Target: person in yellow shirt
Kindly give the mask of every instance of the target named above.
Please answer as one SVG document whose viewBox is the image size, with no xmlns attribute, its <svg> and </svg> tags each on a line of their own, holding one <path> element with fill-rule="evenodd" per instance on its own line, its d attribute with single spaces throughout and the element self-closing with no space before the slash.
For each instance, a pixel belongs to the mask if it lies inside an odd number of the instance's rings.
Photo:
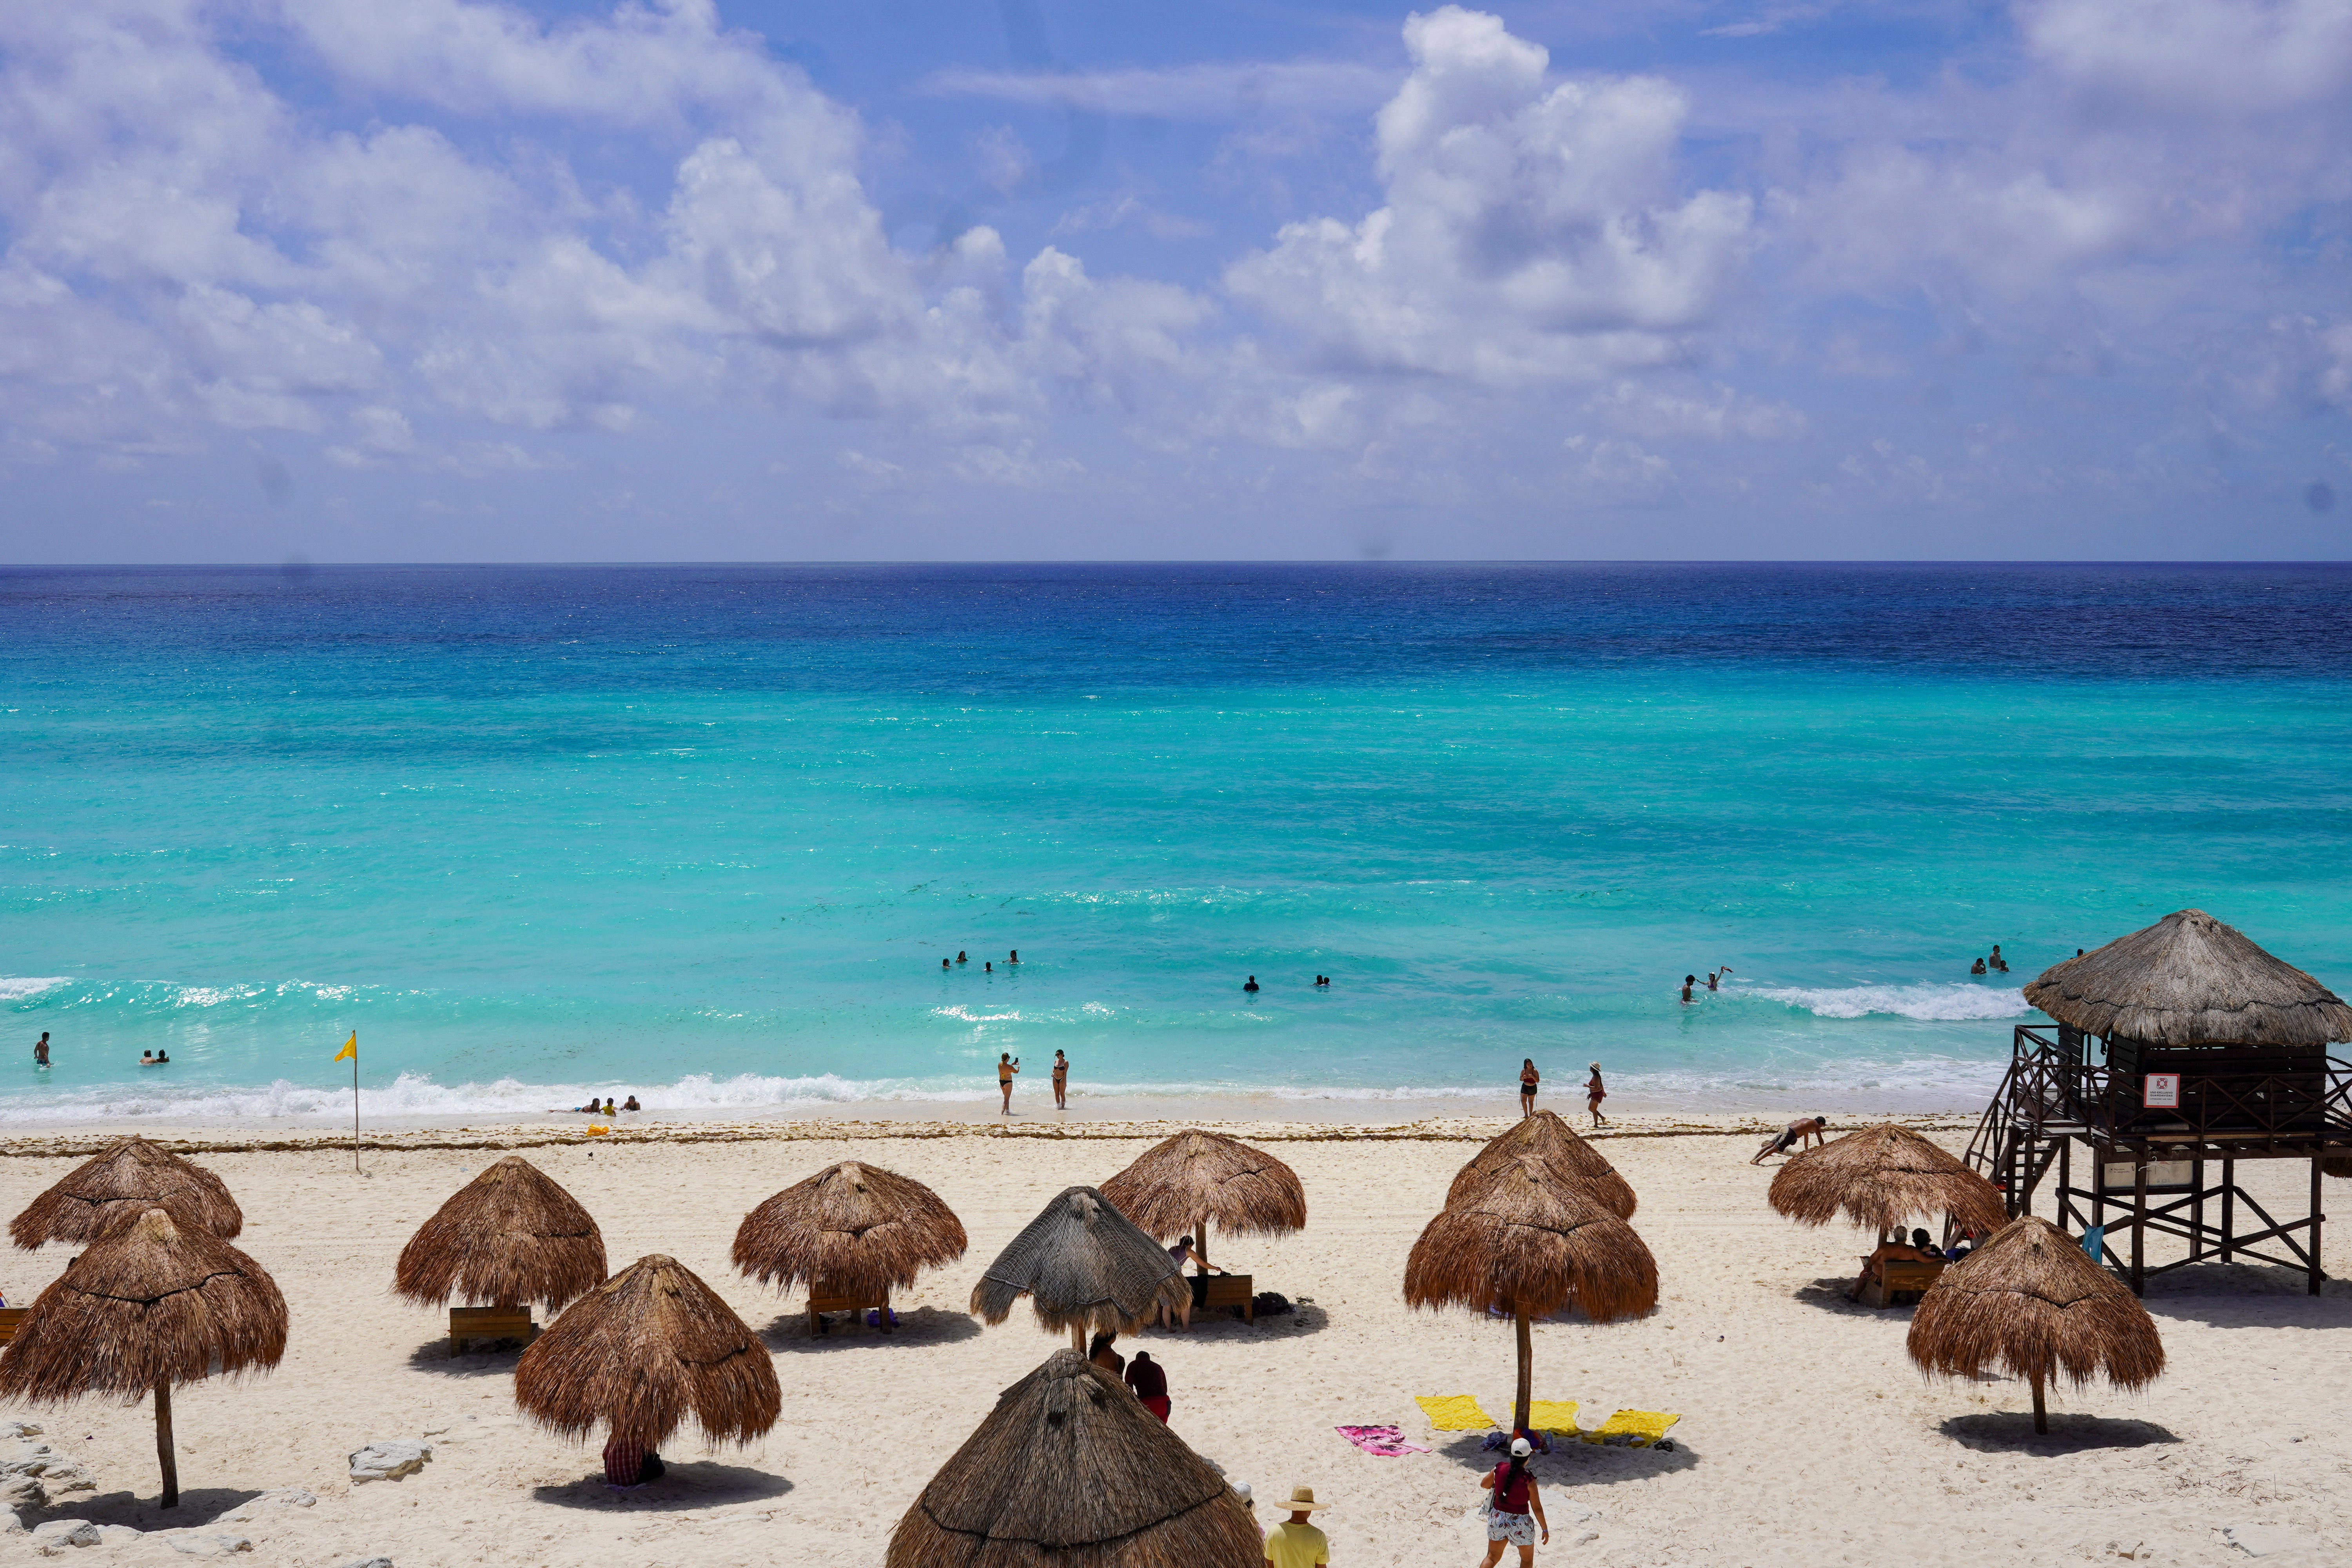
<svg viewBox="0 0 2352 1568">
<path fill-rule="evenodd" d="M 1311 1513 L 1328 1506 L 1317 1502 L 1311 1487 L 1297 1486 L 1284 1506 L 1290 1510 L 1288 1519 L 1276 1525 L 1265 1536 L 1264 1553 L 1268 1568 L 1312 1568 L 1330 1563 L 1327 1536 L 1310 1521 Z"/>
</svg>

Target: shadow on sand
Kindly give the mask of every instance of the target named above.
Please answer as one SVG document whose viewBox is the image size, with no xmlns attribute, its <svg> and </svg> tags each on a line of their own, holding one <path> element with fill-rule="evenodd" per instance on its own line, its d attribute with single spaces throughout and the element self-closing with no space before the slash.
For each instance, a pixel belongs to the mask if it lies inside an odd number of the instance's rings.
<svg viewBox="0 0 2352 1568">
<path fill-rule="evenodd" d="M 567 1484 L 537 1486 L 531 1493 L 535 1500 L 570 1508 L 633 1512 L 658 1512 L 698 1510 L 783 1496 L 793 1490 L 793 1483 L 782 1476 L 710 1460 L 674 1461 L 666 1458 L 667 1473 L 658 1480 L 625 1490 L 606 1485 L 600 1469 Z"/>
<path fill-rule="evenodd" d="M 2046 1435 L 2035 1434 L 2031 1409 L 2018 1411 L 1974 1414 L 1950 1417 L 1939 1424 L 1939 1430 L 1958 1443 L 1980 1452 L 2065 1455 L 2102 1449 L 2124 1449 L 2179 1442 L 2179 1438 L 2167 1428 L 2147 1421 L 2105 1417 L 2086 1414 L 2053 1413 L 2048 1417 L 2052 1430 Z"/>
<path fill-rule="evenodd" d="M 887 1334 L 861 1321 L 848 1322 L 845 1314 L 830 1314 L 831 1331 L 823 1334 L 812 1334 L 805 1310 L 779 1314 L 761 1332 L 761 1339 L 773 1352 L 820 1353 L 881 1350 L 902 1344 L 934 1344 L 971 1340 L 983 1332 L 982 1324 L 968 1313 L 923 1307 L 899 1312 L 898 1328 Z"/>
<path fill-rule="evenodd" d="M 152 1531 L 208 1528 L 218 1517 L 263 1494 L 253 1489 L 194 1488 L 182 1490 L 177 1507 L 166 1510 L 158 1506 L 159 1490 L 142 1494 L 127 1490 L 92 1495 L 68 1493 L 53 1499 L 45 1509 L 26 1515 L 25 1523 L 27 1530 L 47 1519 L 82 1519 L 97 1524 L 120 1524 Z"/>
<path fill-rule="evenodd" d="M 1534 1455 L 1531 1465 L 1539 1485 L 1603 1486 L 1681 1472 L 1695 1468 L 1700 1458 L 1675 1438 L 1665 1440 L 1673 1446 L 1642 1448 L 1595 1445 L 1570 1438 L 1555 1440 L 1550 1453 Z M 1507 1451 L 1484 1449 L 1485 1432 L 1452 1434 L 1436 1447 L 1438 1455 L 1462 1467 L 1475 1477 L 1508 1461 Z"/>
<path fill-rule="evenodd" d="M 2318 1297 L 2307 1294 L 2307 1277 L 2302 1271 L 2265 1263 L 2199 1263 L 2147 1280 L 2143 1303 L 2153 1316 L 2203 1321 L 2217 1327 L 2336 1327 L 2352 1324 L 2352 1281 L 2326 1279 Z"/>
<path fill-rule="evenodd" d="M 1253 1324 L 1223 1310 L 1209 1313 L 1196 1312 L 1188 1329 L 1164 1329 L 1154 1325 L 1143 1331 L 1155 1341 L 1181 1343 L 1190 1341 L 1212 1342 L 1274 1335 L 1283 1336 L 1318 1333 L 1329 1325 L 1329 1314 L 1319 1306 L 1310 1302 L 1295 1305 L 1290 1313 L 1260 1315 Z M 1124 1340 L 1139 1336 L 1121 1336 Z"/>
<path fill-rule="evenodd" d="M 411 1370 L 451 1377 L 510 1376 L 525 1343 L 520 1340 L 470 1342 L 467 1352 L 454 1357 L 449 1353 L 449 1340 L 443 1334 L 426 1342 L 411 1352 L 408 1362 Z"/>
</svg>

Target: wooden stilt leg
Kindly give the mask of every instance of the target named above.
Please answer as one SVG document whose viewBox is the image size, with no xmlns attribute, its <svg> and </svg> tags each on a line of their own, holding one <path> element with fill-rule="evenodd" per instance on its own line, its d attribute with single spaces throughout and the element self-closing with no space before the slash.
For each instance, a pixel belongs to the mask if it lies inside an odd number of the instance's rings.
<svg viewBox="0 0 2352 1568">
<path fill-rule="evenodd" d="M 167 1378 L 158 1378 L 153 1393 L 157 1447 L 162 1475 L 162 1496 L 160 1508 L 175 1509 L 179 1500 L 173 1426 L 171 1386 Z"/>
</svg>

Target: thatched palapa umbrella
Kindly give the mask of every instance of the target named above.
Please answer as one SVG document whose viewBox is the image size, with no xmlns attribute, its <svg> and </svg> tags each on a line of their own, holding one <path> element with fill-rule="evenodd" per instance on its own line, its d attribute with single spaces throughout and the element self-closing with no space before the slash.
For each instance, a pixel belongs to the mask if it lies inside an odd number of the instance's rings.
<svg viewBox="0 0 2352 1568">
<path fill-rule="evenodd" d="M 10 1224 L 11 1237 L 19 1248 L 32 1250 L 49 1241 L 85 1245 L 97 1239 L 120 1215 L 158 1204 L 222 1239 L 235 1239 L 243 1228 L 240 1209 L 219 1177 L 139 1136 L 118 1139 L 33 1200 Z"/>
<path fill-rule="evenodd" d="M 1190 1289 L 1170 1254 L 1091 1187 L 1073 1186 L 1057 1194 L 991 1264 L 971 1295 L 971 1310 L 991 1325 L 1003 1323 L 1022 1294 L 1030 1295 L 1040 1325 L 1054 1331 L 1068 1329 L 1082 1350 L 1088 1331 L 1118 1332 L 1137 1330 L 1162 1306 L 1179 1311 L 1190 1304 Z"/>
<path fill-rule="evenodd" d="M 711 1441 L 746 1443 L 771 1428 L 781 1412 L 781 1389 L 769 1351 L 719 1295 L 691 1271 L 667 1256 L 649 1254 L 574 1301 L 523 1352 L 515 1370 L 515 1398 L 521 1411 L 563 1436 L 579 1439 L 602 1425 L 611 1440 L 652 1452 L 690 1415 Z"/>
<path fill-rule="evenodd" d="M 1638 1206 L 1635 1192 L 1605 1158 L 1554 1111 L 1543 1110 L 1522 1119 L 1491 1141 L 1456 1174 L 1445 1202 L 1451 1207 L 1472 1194 L 1497 1173 L 1513 1168 L 1522 1155 L 1532 1154 L 1543 1158 L 1561 1174 L 1585 1188 L 1606 1210 L 1630 1221 Z"/>
<path fill-rule="evenodd" d="M 512 1308 L 537 1301 L 551 1312 L 597 1285 L 606 1275 L 605 1253 L 599 1228 L 586 1211 L 564 1188 L 520 1156 L 508 1156 L 484 1171 L 455 1194 L 423 1225 L 404 1248 L 395 1269 L 394 1293 L 424 1304 L 441 1304 L 457 1297 L 475 1304 Z"/>
<path fill-rule="evenodd" d="M 1404 1279 L 1405 1300 L 1414 1308 L 1462 1307 L 1483 1312 L 1491 1303 L 1507 1307 L 1515 1320 L 1518 1360 L 1513 1429 L 1528 1424 L 1532 1385 L 1531 1320 L 1572 1304 L 1592 1322 L 1608 1322 L 1648 1312 L 1657 1302 L 1656 1260 L 1631 1226 L 1537 1155 L 1522 1155 L 1508 1168 L 1496 1172 L 1462 1205 L 1448 1206 L 1431 1220 L 1411 1250 Z"/>
<path fill-rule="evenodd" d="M 2275 958 L 2238 931 L 2200 910 L 2187 909 L 2079 957 L 2056 964 L 2022 988 L 2025 1000 L 2060 1022 L 2101 1037 L 2120 1037 L 2172 1047 L 2221 1043 L 2313 1047 L 2352 1039 L 2352 1007 L 2306 973 Z"/>
<path fill-rule="evenodd" d="M 274 1281 L 251 1258 L 165 1206 L 124 1214 L 36 1300 L 0 1360 L 0 1397 L 60 1404 L 88 1394 L 110 1394 L 131 1402 L 152 1392 L 163 1509 L 177 1507 L 178 1491 L 172 1418 L 172 1388 L 215 1374 L 274 1368 L 283 1357 L 288 1331 L 287 1304 Z"/>
<path fill-rule="evenodd" d="M 1307 1214 L 1303 1188 L 1296 1173 L 1281 1160 L 1231 1137 L 1192 1129 L 1157 1144 L 1101 1186 L 1102 1195 L 1145 1233 L 1162 1242 L 1174 1236 L 1192 1234 L 1199 1258 L 1207 1263 L 1209 1221 L 1232 1233 L 1274 1235 L 1302 1229 Z"/>
<path fill-rule="evenodd" d="M 892 1531 L 885 1568 L 1257 1568 L 1264 1552 L 1256 1525 L 1223 1478 L 1143 1406 L 1113 1375 L 1065 1349 L 1001 1394 L 995 1407 L 929 1483 Z"/>
<path fill-rule="evenodd" d="M 784 1289 L 798 1282 L 833 1286 L 855 1299 L 872 1300 L 911 1285 L 919 1271 L 961 1258 L 969 1244 L 961 1223 L 932 1189 L 919 1182 L 859 1162 L 846 1161 L 826 1168 L 765 1200 L 746 1215 L 736 1235 L 731 1256 L 742 1273 Z"/>
<path fill-rule="evenodd" d="M 2120 1280 L 2088 1257 L 2078 1243 L 2045 1220 L 2027 1215 L 2011 1222 L 1924 1293 L 1909 1330 L 1907 1347 L 1912 1359 L 1929 1373 L 1973 1377 L 1990 1363 L 2032 1384 L 2035 1431 L 2048 1432 L 2044 1385 L 2063 1373 L 2078 1388 L 2101 1372 L 2117 1387 L 2136 1390 L 2163 1372 L 2166 1355 L 2150 1315 Z"/>
<path fill-rule="evenodd" d="M 1955 1156 L 1918 1134 L 1887 1123 L 1858 1131 L 1794 1156 L 1775 1173 L 1768 1201 L 1777 1212 L 1808 1226 L 1821 1226 L 1841 1215 L 1884 1236 L 1913 1216 L 1952 1215 L 1969 1228 L 1988 1234 L 2009 1223 L 2001 1191 Z"/>
</svg>

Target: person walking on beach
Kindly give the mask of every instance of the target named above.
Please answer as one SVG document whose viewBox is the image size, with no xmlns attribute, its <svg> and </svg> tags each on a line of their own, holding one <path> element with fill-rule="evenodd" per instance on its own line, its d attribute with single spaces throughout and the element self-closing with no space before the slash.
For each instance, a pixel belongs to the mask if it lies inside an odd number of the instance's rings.
<svg viewBox="0 0 2352 1568">
<path fill-rule="evenodd" d="M 47 1068 L 50 1065 L 49 1033 L 44 1030 L 34 1048 L 34 1063 L 37 1068 Z"/>
<path fill-rule="evenodd" d="M 1311 1514 L 1328 1506 L 1317 1502 L 1312 1488 L 1298 1485 L 1285 1502 L 1275 1505 L 1289 1510 L 1289 1517 L 1268 1531 L 1264 1543 L 1264 1558 L 1268 1568 L 1312 1568 L 1330 1563 L 1327 1536 L 1311 1522 Z"/>
<path fill-rule="evenodd" d="M 1052 1067 L 1051 1080 L 1056 1109 L 1066 1110 L 1069 1064 L 1063 1051 L 1057 1048 Z"/>
<path fill-rule="evenodd" d="M 1517 1545 L 1522 1568 L 1531 1568 L 1539 1530 L 1543 1544 L 1549 1545 L 1549 1530 L 1536 1480 L 1527 1468 L 1533 1446 L 1524 1436 L 1512 1440 L 1509 1460 L 1481 1479 L 1481 1488 L 1490 1494 L 1485 1504 L 1488 1546 L 1480 1568 L 1496 1568 L 1506 1544 Z"/>
<path fill-rule="evenodd" d="M 1001 1113 L 1009 1115 L 1013 1077 L 1020 1072 L 1019 1059 L 1011 1058 L 1008 1053 L 1001 1053 L 997 1071 L 1003 1103 Z"/>
<path fill-rule="evenodd" d="M 1600 1064 L 1596 1061 L 1591 1064 L 1591 1075 L 1585 1086 L 1591 1125 L 1597 1127 L 1609 1125 L 1600 1108 L 1607 1094 L 1603 1081 Z"/>
<path fill-rule="evenodd" d="M 1532 1116 L 1540 1079 L 1540 1075 L 1531 1058 L 1524 1058 L 1518 1084 L 1523 1120 Z"/>
</svg>

